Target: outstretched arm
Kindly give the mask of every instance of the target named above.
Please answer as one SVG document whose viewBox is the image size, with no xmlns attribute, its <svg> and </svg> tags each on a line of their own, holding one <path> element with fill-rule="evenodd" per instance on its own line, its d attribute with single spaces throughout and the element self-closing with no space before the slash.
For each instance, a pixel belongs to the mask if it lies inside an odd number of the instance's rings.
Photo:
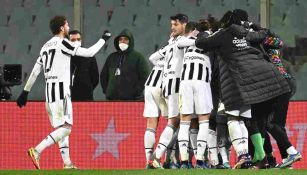
<svg viewBox="0 0 307 175">
<path fill-rule="evenodd" d="M 88 57 L 93 57 L 104 45 L 107 40 L 111 37 L 111 33 L 107 32 L 105 32 L 99 40 L 93 45 L 89 48 L 78 47 L 74 47 L 68 40 L 64 39 L 61 44 L 61 50 L 65 53 L 73 56 L 77 55 L 78 56 L 85 57 L 90 58 Z"/>
</svg>

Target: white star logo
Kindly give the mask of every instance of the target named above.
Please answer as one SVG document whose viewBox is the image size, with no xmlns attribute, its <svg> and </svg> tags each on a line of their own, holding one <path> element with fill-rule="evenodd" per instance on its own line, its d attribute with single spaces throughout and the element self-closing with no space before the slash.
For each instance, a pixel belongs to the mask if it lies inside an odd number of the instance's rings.
<svg viewBox="0 0 307 175">
<path fill-rule="evenodd" d="M 104 132 L 90 134 L 93 139 L 98 143 L 98 145 L 93 156 L 93 160 L 100 156 L 105 152 L 108 152 L 112 154 L 114 158 L 119 159 L 119 152 L 118 147 L 120 142 L 126 139 L 130 134 L 131 133 L 116 133 L 115 128 L 115 123 L 113 117 L 109 122 L 107 128 Z"/>
</svg>

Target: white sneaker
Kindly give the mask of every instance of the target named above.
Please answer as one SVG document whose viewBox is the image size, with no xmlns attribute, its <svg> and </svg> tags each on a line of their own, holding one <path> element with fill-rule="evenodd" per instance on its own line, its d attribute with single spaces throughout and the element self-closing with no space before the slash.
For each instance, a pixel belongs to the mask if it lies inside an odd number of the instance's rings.
<svg viewBox="0 0 307 175">
<path fill-rule="evenodd" d="M 64 168 L 64 170 L 75 169 L 79 169 L 72 163 L 70 164 L 64 164 L 63 170 Z"/>
</svg>

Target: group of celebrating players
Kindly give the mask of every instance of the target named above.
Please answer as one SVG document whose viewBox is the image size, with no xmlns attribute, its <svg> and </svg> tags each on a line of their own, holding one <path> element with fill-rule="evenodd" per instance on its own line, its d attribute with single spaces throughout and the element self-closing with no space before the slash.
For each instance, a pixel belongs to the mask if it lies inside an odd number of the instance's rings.
<svg viewBox="0 0 307 175">
<path fill-rule="evenodd" d="M 144 143 L 146 158 L 146 169 L 153 169 L 174 168 L 189 169 L 194 167 L 201 169 L 231 169 L 229 161 L 229 153 L 231 144 L 238 157 L 233 169 L 242 169 L 253 168 L 257 169 L 278 168 L 292 168 L 292 164 L 302 158 L 301 154 L 290 144 L 285 128 L 286 118 L 289 100 L 295 91 L 294 77 L 289 74 L 281 62 L 279 50 L 282 46 L 282 42 L 276 34 L 249 21 L 247 12 L 240 9 L 226 12 L 219 22 L 212 17 L 194 22 L 188 21 L 188 16 L 180 13 L 170 17 L 171 29 L 171 34 L 167 44 L 149 57 L 154 66 L 145 84 L 145 103 L 143 116 L 147 118 L 147 128 L 144 135 Z M 277 165 L 272 149 L 267 132 L 271 134 L 277 142 L 283 161 Z M 162 133 L 155 149 L 154 149 L 156 133 L 159 121 L 159 116 L 167 117 L 168 122 Z M 192 165 L 193 156 L 196 164 Z M 165 160 L 161 159 L 165 152 Z"/>
<path fill-rule="evenodd" d="M 248 21 L 247 11 L 238 9 L 226 12 L 219 22 L 212 18 L 189 23 L 187 15 L 179 14 L 170 17 L 172 31 L 168 44 L 151 55 L 149 59 L 154 66 L 145 84 L 145 97 L 144 116 L 147 120 L 147 128 L 144 135 L 144 143 L 147 162 L 147 168 L 178 168 L 187 169 L 192 167 L 193 154 L 196 160 L 195 167 L 200 169 L 213 168 L 230 169 L 229 156 L 230 145 L 232 145 L 238 157 L 237 161 L 233 168 L 237 169 L 246 168 L 266 169 L 271 167 L 284 168 L 291 168 L 293 163 L 302 159 L 301 153 L 293 147 L 288 138 L 285 128 L 289 100 L 295 92 L 295 79 L 282 64 L 279 51 L 282 46 L 282 42 L 277 35 Z M 46 83 L 45 93 L 46 97 L 46 107 L 51 124 L 55 129 L 35 147 L 29 149 L 28 154 L 36 168 L 40 169 L 39 161 L 41 153 L 51 145 L 58 144 L 64 164 L 64 169 L 77 169 L 70 159 L 69 150 L 69 137 L 73 123 L 72 106 L 70 95 L 71 82 L 70 62 L 72 55 L 91 57 L 97 53 L 111 36 L 107 30 L 98 42 L 89 48 L 85 48 L 75 45 L 66 39 L 69 29 L 68 22 L 64 16 L 56 16 L 50 20 L 50 28 L 54 36 L 45 43 L 23 90 L 16 103 L 20 108 L 26 105 L 28 95 L 39 74 L 43 71 Z M 283 161 L 276 165 L 269 140 L 268 132 L 273 136 L 277 143 Z M 155 149 L 154 148 L 159 116 L 167 117 L 168 122 L 162 133 Z M 165 159 L 162 166 L 162 157 L 165 153 Z"/>
</svg>

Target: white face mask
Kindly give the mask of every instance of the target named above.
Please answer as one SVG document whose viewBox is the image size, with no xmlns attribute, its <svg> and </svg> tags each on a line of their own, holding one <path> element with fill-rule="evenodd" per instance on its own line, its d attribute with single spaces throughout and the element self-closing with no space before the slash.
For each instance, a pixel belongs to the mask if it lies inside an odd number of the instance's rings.
<svg viewBox="0 0 307 175">
<path fill-rule="evenodd" d="M 129 45 L 125 43 L 119 43 L 119 47 L 121 51 L 124 51 L 128 49 Z"/>
<path fill-rule="evenodd" d="M 77 41 L 73 42 L 74 46 L 79 47 L 81 47 L 81 41 Z"/>
</svg>

